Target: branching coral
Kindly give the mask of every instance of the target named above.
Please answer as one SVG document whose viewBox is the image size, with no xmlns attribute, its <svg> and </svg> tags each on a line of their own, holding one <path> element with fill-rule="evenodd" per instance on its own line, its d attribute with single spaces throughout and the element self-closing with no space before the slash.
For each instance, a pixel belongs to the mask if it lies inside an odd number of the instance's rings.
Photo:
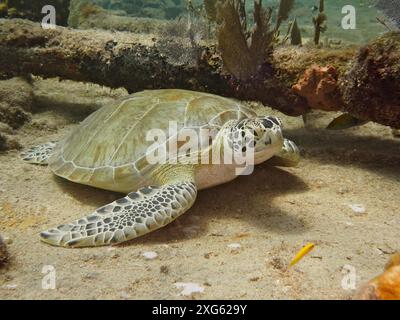
<svg viewBox="0 0 400 320">
<path fill-rule="evenodd" d="M 218 19 L 220 23 L 217 29 L 217 34 L 219 47 L 225 69 L 232 75 L 238 79 L 245 81 L 256 75 L 259 68 L 262 65 L 268 60 L 271 53 L 274 36 L 274 32 L 270 30 L 271 13 L 271 9 L 265 10 L 262 6 L 261 1 L 254 1 L 254 24 L 253 29 L 249 31 L 247 25 L 244 0 L 227 0 L 221 1 L 217 4 Z"/>
<path fill-rule="evenodd" d="M 294 19 L 294 20 L 292 23 L 290 30 L 290 34 L 291 44 L 294 45 L 302 45 L 302 40 L 301 31 L 298 25 L 297 20 L 298 19 Z"/>
</svg>

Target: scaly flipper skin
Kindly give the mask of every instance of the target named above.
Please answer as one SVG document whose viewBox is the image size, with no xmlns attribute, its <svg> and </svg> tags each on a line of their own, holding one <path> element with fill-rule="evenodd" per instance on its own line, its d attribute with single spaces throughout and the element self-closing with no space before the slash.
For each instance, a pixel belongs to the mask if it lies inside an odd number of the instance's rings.
<svg viewBox="0 0 400 320">
<path fill-rule="evenodd" d="M 188 210 L 193 204 L 196 198 L 197 193 L 197 189 L 194 183 L 190 181 L 182 181 L 164 185 L 160 187 L 146 187 L 141 189 L 136 192 L 129 193 L 126 197 L 115 201 L 98 209 L 90 215 L 75 221 L 41 233 L 42 241 L 56 246 L 73 247 L 85 247 L 100 246 L 120 243 L 143 235 L 166 225 L 174 220 Z"/>
<path fill-rule="evenodd" d="M 270 160 L 270 164 L 277 166 L 288 167 L 295 167 L 300 162 L 300 158 L 301 158 L 300 152 L 297 146 L 293 141 L 286 139 L 284 139 L 284 143 L 281 152 L 275 156 Z"/>
<path fill-rule="evenodd" d="M 57 144 L 53 142 L 49 142 L 44 144 L 43 144 L 32 147 L 31 148 L 24 151 L 20 154 L 20 157 L 26 162 L 33 164 L 46 165 L 48 164 L 48 160 L 51 155 L 52 152 L 56 145 Z"/>
</svg>

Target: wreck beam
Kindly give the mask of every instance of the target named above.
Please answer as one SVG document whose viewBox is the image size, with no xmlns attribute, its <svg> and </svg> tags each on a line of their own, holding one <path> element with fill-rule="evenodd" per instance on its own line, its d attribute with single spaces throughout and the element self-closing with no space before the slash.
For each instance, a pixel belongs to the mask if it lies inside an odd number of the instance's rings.
<svg viewBox="0 0 400 320">
<path fill-rule="evenodd" d="M 316 105 L 310 105 L 307 93 L 291 89 L 303 76 L 306 70 L 316 64 L 322 66 L 333 66 L 337 73 L 337 82 L 338 86 L 334 92 L 338 104 L 329 108 L 335 110 L 352 110 L 355 116 L 362 114 L 363 118 L 368 117 L 369 113 L 346 104 L 348 100 L 354 102 L 346 89 L 346 83 L 353 85 L 355 74 L 346 81 L 345 73 L 351 69 L 351 62 L 358 48 L 331 50 L 289 47 L 274 50 L 274 66 L 266 65 L 261 71 L 262 77 L 255 77 L 245 82 L 234 79 L 223 71 L 222 62 L 215 45 L 205 44 L 198 48 L 201 56 L 197 62 L 188 64 L 171 61 L 160 49 L 165 40 L 161 41 L 160 36 L 98 30 L 76 30 L 60 27 L 44 30 L 38 23 L 17 19 L 0 19 L 0 73 L 8 77 L 30 74 L 41 76 L 45 78 L 58 77 L 71 80 L 95 83 L 113 88 L 125 87 L 130 93 L 146 89 L 177 88 L 208 92 L 239 99 L 257 101 L 289 115 L 296 116 L 306 113 L 310 108 L 323 109 Z M 371 120 L 386 124 L 384 117 L 375 118 L 371 116 Z M 400 119 L 389 123 L 395 127 L 400 127 Z M 347 94 L 342 100 L 342 92 Z"/>
<path fill-rule="evenodd" d="M 241 99 L 259 101 L 290 115 L 299 115 L 304 113 L 308 107 L 306 101 L 292 92 L 290 85 L 269 78 L 264 85 L 264 80 L 255 80 L 249 83 L 241 84 L 232 83 L 231 78 L 222 72 L 222 62 L 214 46 L 205 46 L 201 47 L 202 57 L 196 64 L 183 65 L 171 63 L 164 54 L 160 52 L 157 36 L 97 30 L 76 30 L 59 27 L 54 30 L 43 30 L 40 25 L 26 20 L 14 19 L 10 20 L 0 19 L 0 72 L 10 77 L 32 73 L 45 78 L 58 77 L 71 80 L 95 83 L 113 88 L 124 87 L 131 93 L 145 89 L 170 88 L 178 88 L 208 92 Z"/>
</svg>

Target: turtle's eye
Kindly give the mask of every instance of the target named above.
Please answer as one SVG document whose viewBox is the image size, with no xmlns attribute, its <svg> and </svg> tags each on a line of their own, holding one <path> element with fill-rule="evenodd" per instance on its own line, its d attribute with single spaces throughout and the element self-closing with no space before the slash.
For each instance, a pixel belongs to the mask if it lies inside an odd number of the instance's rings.
<svg viewBox="0 0 400 320">
<path fill-rule="evenodd" d="M 261 122 L 264 128 L 266 129 L 270 129 L 274 127 L 281 127 L 282 125 L 282 123 L 279 118 L 271 116 L 261 119 Z"/>
</svg>

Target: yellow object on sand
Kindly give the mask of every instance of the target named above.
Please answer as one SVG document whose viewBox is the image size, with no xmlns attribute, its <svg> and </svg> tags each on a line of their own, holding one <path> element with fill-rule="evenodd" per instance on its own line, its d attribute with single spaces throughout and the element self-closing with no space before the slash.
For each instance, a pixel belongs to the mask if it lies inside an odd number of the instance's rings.
<svg viewBox="0 0 400 320">
<path fill-rule="evenodd" d="M 307 254 L 315 247 L 315 244 L 311 243 L 305 245 L 296 255 L 291 262 L 290 261 L 289 267 L 291 267 L 296 264 Z"/>
</svg>

